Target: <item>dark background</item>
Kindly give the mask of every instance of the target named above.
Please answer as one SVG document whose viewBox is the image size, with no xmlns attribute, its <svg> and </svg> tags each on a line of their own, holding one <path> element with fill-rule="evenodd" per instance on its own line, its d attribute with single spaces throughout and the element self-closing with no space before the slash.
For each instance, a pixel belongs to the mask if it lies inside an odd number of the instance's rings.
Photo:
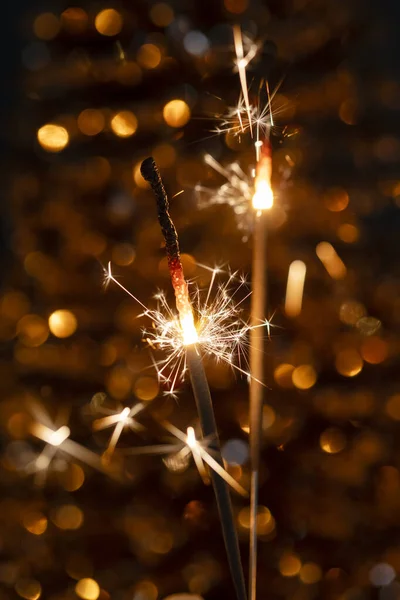
<svg viewBox="0 0 400 600">
<path fill-rule="evenodd" d="M 277 102 L 284 106 L 273 133 L 275 209 L 271 217 L 269 241 L 269 310 L 277 326 L 267 347 L 268 390 L 264 423 L 260 502 L 272 515 L 260 536 L 259 598 L 396 599 L 400 594 L 396 577 L 400 569 L 399 368 L 399 130 L 400 95 L 398 26 L 400 9 L 396 2 L 287 1 L 251 2 L 237 15 L 219 0 L 199 2 L 169 1 L 175 16 L 170 27 L 156 27 L 149 15 L 151 2 L 79 3 L 89 18 L 81 33 L 71 34 L 61 16 L 68 6 L 65 2 L 38 4 L 15 2 L 8 6 L 1 41 L 3 79 L 1 145 L 2 155 L 1 402 L 0 598 L 76 599 L 76 582 L 91 577 L 101 586 L 100 599 L 152 600 L 185 591 L 210 599 L 233 597 L 211 488 L 204 487 L 193 465 L 180 474 L 158 457 L 127 458 L 116 452 L 112 477 L 63 456 L 50 470 L 42 486 L 25 469 L 44 444 L 30 436 L 31 405 L 35 400 L 54 418 L 65 410 L 70 412 L 71 438 L 100 455 L 107 445 L 110 431 L 93 433 L 91 426 L 101 399 L 107 407 L 132 406 L 155 381 L 147 348 L 142 342 L 138 307 L 115 286 L 102 291 L 102 267 L 116 257 L 116 247 L 127 244 L 135 257 L 129 265 L 115 264 L 115 271 L 124 285 L 147 304 L 159 286 L 171 294 L 153 197 L 131 174 L 140 161 L 163 143 L 174 149 L 174 158 L 160 167 L 170 195 L 185 190 L 171 202 L 189 276 L 206 286 L 207 276 L 193 261 L 210 265 L 223 263 L 248 274 L 251 267 L 251 231 L 246 242 L 229 207 L 219 205 L 198 211 L 194 189 L 197 182 L 215 189 L 224 182 L 202 163 L 206 150 L 225 164 L 236 160 L 246 169 L 255 162 L 250 139 L 235 140 L 209 135 L 216 122 L 210 115 L 236 103 L 240 90 L 233 64 L 231 28 L 235 22 L 265 44 L 247 74 L 254 90 L 263 76 L 274 86 L 283 78 Z M 222 441 L 246 439 L 248 385 L 223 365 L 206 362 Z M 189 386 L 183 384 L 177 401 L 164 398 L 162 387 L 140 420 L 147 428 L 143 433 L 124 432 L 118 447 L 153 444 L 166 440 L 158 421 L 167 418 L 183 429 L 197 421 Z M 296 258 L 308 265 L 303 310 L 296 320 L 285 317 L 284 303 L 288 266 Z M 61 21 L 60 33 L 44 43 L 49 56 L 41 68 L 27 69 L 25 59 L 35 55 L 33 20 L 42 12 L 53 12 Z M 117 80 L 123 60 L 136 62 L 140 46 L 151 41 L 164 49 L 163 61 L 156 69 L 141 68 L 141 80 L 127 85 Z M 37 143 L 37 130 L 46 123 L 60 123 L 70 131 L 70 144 L 60 153 L 49 153 Z M 332 280 L 314 253 L 320 241 L 330 241 L 347 267 L 344 279 Z M 175 97 L 187 101 L 193 118 L 183 127 L 171 128 L 162 120 L 162 106 Z M 75 334 L 60 339 L 48 332 L 47 319 L 56 309 L 70 310 L 79 323 Z M 117 36 L 101 36 L 93 26 L 95 14 L 110 6 L 121 12 L 124 26 Z M 210 52 L 197 58 L 184 50 L 178 24 L 202 32 L 210 38 Z M 129 109 L 138 117 L 138 131 L 126 140 L 114 135 L 109 124 L 113 113 Z M 99 108 L 105 116 L 105 130 L 90 138 L 78 130 L 77 117 L 86 108 Z M 244 565 L 247 569 L 246 501 L 234 496 Z M 305 390 L 294 384 L 293 371 L 303 365 L 313 368 L 317 381 Z M 248 464 L 230 469 L 248 486 Z M 355 227 L 355 239 L 344 239 L 342 225 Z M 350 199 L 342 209 L 331 208 L 343 193 Z M 287 155 L 293 165 L 286 179 Z"/>
</svg>

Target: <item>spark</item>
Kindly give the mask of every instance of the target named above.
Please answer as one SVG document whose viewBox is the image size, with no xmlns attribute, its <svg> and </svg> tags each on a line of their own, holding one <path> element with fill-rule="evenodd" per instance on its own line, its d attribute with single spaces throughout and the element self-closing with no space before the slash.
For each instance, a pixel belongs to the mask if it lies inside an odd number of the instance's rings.
<svg viewBox="0 0 400 600">
<path fill-rule="evenodd" d="M 189 330 L 185 329 L 187 324 L 178 313 L 171 308 L 164 293 L 160 291 L 155 297 L 157 304 L 156 309 L 148 308 L 120 283 L 113 275 L 110 263 L 106 272 L 106 278 L 115 283 L 144 309 L 140 316 L 151 320 L 152 328 L 143 328 L 143 337 L 151 347 L 164 352 L 166 357 L 154 363 L 159 379 L 167 388 L 165 394 L 175 395 L 177 387 L 184 380 L 187 369 L 186 362 L 186 350 L 192 339 L 191 335 L 195 336 L 195 342 L 201 349 L 204 355 L 214 358 L 218 362 L 223 362 L 250 379 L 247 358 L 249 346 L 249 332 L 254 328 L 271 326 L 270 321 L 266 320 L 251 327 L 242 316 L 242 304 L 250 296 L 245 279 L 236 272 L 230 274 L 224 283 L 219 283 L 217 276 L 221 271 L 220 267 L 211 270 L 210 284 L 206 290 L 191 284 L 190 304 L 193 309 L 190 315 L 191 320 Z"/>
<path fill-rule="evenodd" d="M 121 435 L 124 429 L 128 427 L 133 431 L 143 430 L 143 426 L 133 418 L 146 407 L 141 403 L 139 403 L 132 407 L 133 408 L 126 407 L 117 412 L 105 407 L 100 407 L 99 411 L 108 416 L 97 419 L 93 422 L 93 429 L 96 431 L 102 430 L 110 427 L 115 426 L 105 453 L 106 458 L 110 458 L 114 451 Z"/>
<path fill-rule="evenodd" d="M 246 111 L 248 118 L 251 136 L 252 136 L 251 114 L 251 110 L 248 92 L 247 83 L 246 68 L 256 53 L 256 51 L 254 51 L 245 56 L 244 53 L 243 40 L 240 27 L 234 25 L 233 30 L 234 44 L 236 56 L 236 65 L 238 70 L 244 102 Z"/>
<path fill-rule="evenodd" d="M 26 469 L 28 473 L 36 473 L 36 484 L 42 484 L 45 482 L 47 473 L 52 464 L 53 460 L 58 456 L 64 456 L 72 457 L 97 469 L 102 471 L 102 464 L 99 456 L 74 441 L 70 439 L 70 429 L 65 422 L 63 424 L 52 421 L 44 409 L 39 404 L 33 403 L 29 406 L 36 420 L 31 424 L 31 431 L 32 435 L 44 442 L 45 446 L 41 453 L 37 456 L 35 460 L 28 465 Z"/>
<path fill-rule="evenodd" d="M 126 453 L 131 455 L 152 454 L 173 454 L 181 462 L 188 458 L 191 454 L 201 477 L 204 483 L 208 485 L 210 481 L 204 462 L 212 469 L 234 489 L 244 497 L 248 496 L 247 491 L 216 461 L 208 450 L 210 440 L 197 440 L 194 427 L 188 427 L 185 433 L 165 420 L 162 424 L 165 429 L 174 436 L 178 443 L 148 446 L 128 449 Z"/>
</svg>

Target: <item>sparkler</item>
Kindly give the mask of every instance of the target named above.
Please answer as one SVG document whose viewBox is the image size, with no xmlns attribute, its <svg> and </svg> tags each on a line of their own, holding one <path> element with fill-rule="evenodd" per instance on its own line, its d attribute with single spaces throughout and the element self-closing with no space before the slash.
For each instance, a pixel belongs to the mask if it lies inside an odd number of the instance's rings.
<svg viewBox="0 0 400 600">
<path fill-rule="evenodd" d="M 203 437 L 211 436 L 213 440 L 213 449 L 217 456 L 217 461 L 223 468 L 223 463 L 219 445 L 219 441 L 213 408 L 210 392 L 202 361 L 201 352 L 187 285 L 181 264 L 178 237 L 174 226 L 169 214 L 169 202 L 160 175 L 152 157 L 144 160 L 141 167 L 141 172 L 144 179 L 150 183 L 156 198 L 159 221 L 165 241 L 168 265 L 175 294 L 180 326 L 182 330 L 183 342 L 186 347 L 186 359 L 193 391 L 200 419 Z M 246 596 L 245 586 L 238 541 L 228 486 L 218 473 L 212 470 L 211 475 L 219 512 L 226 550 L 232 578 L 238 599 L 245 600 Z"/>
<path fill-rule="evenodd" d="M 41 406 L 33 403 L 30 407 L 36 419 L 31 426 L 31 433 L 37 438 L 45 442 L 45 446 L 43 450 L 35 460 L 27 467 L 27 471 L 31 473 L 36 473 L 36 483 L 43 484 L 46 478 L 47 472 L 53 460 L 57 454 L 67 455 L 87 464 L 96 469 L 102 470 L 102 464 L 99 456 L 77 443 L 70 439 L 70 430 L 66 423 L 62 424 L 53 422 Z"/>
</svg>

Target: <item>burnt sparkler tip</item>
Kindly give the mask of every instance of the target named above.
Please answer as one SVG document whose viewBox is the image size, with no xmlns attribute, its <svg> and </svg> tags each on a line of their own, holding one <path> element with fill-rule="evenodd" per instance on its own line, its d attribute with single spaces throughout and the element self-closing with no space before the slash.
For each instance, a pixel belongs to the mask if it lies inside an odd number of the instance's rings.
<svg viewBox="0 0 400 600">
<path fill-rule="evenodd" d="M 154 159 L 150 156 L 142 161 L 140 169 L 142 177 L 147 181 L 151 182 L 158 178 L 158 170 Z"/>
</svg>

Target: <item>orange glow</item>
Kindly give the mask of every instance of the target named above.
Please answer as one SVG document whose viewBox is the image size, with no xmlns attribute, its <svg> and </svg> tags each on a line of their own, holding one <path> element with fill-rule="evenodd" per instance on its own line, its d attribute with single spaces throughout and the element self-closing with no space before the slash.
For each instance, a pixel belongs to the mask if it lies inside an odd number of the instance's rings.
<svg viewBox="0 0 400 600">
<path fill-rule="evenodd" d="M 376 336 L 372 336 L 364 341 L 361 347 L 361 355 L 365 361 L 371 364 L 378 364 L 383 362 L 388 356 L 389 350 L 387 342 Z"/>
<path fill-rule="evenodd" d="M 81 8 L 77 7 L 69 7 L 62 13 L 61 18 L 62 24 L 64 29 L 69 33 L 74 35 L 78 35 L 83 33 L 86 29 L 88 24 L 88 16 L 86 12 Z"/>
<path fill-rule="evenodd" d="M 125 110 L 126 111 L 121 111 L 115 114 L 111 120 L 111 127 L 113 131 L 118 137 L 125 138 L 132 136 L 136 132 L 138 124 L 137 118 L 131 111 Z"/>
<path fill-rule="evenodd" d="M 42 148 L 49 152 L 56 153 L 61 151 L 68 145 L 69 139 L 69 135 L 67 130 L 63 127 L 59 125 L 52 123 L 44 125 L 37 131 L 37 137 L 38 141 Z"/>
<path fill-rule="evenodd" d="M 359 237 L 359 231 L 357 227 L 351 224 L 345 223 L 340 225 L 337 232 L 339 238 L 346 243 L 353 243 L 357 241 Z"/>
<path fill-rule="evenodd" d="M 263 146 L 260 159 L 257 165 L 255 184 L 255 192 L 252 201 L 253 208 L 258 211 L 266 210 L 272 208 L 274 200 L 271 184 L 272 164 L 270 148 L 264 149 Z"/>
<path fill-rule="evenodd" d="M 306 365 L 302 365 L 296 368 L 295 369 L 292 374 L 292 380 L 295 387 L 299 389 L 304 390 L 308 389 L 315 385 L 317 378 L 316 372 L 312 365 Z"/>
<path fill-rule="evenodd" d="M 182 100 L 178 99 L 174 99 L 169 102 L 164 106 L 163 111 L 163 117 L 166 123 L 170 126 L 176 128 L 182 127 L 189 121 L 191 114 L 189 106 Z"/>
<path fill-rule="evenodd" d="M 84 600 L 97 600 L 100 594 L 100 588 L 98 584 L 94 579 L 89 578 L 85 578 L 78 581 L 75 587 L 75 591 L 77 595 Z"/>
<path fill-rule="evenodd" d="M 326 193 L 325 198 L 325 203 L 328 209 L 333 212 L 339 212 L 344 210 L 347 208 L 349 201 L 349 197 L 347 193 L 344 189 L 340 188 L 332 188 Z"/>
<path fill-rule="evenodd" d="M 82 133 L 88 136 L 94 136 L 100 133 L 104 129 L 105 123 L 105 119 L 102 111 L 95 109 L 84 109 L 79 115 L 77 121 L 78 127 Z"/>
<path fill-rule="evenodd" d="M 97 31 L 101 34 L 105 36 L 114 36 L 120 33 L 123 25 L 122 17 L 120 13 L 114 9 L 109 8 L 103 10 L 96 15 L 95 20 L 95 27 Z"/>
<path fill-rule="evenodd" d="M 18 594 L 18 595 L 26 600 L 37 600 L 41 597 L 42 589 L 40 583 L 34 579 L 21 578 L 17 580 L 15 586 L 15 590 Z"/>
<path fill-rule="evenodd" d="M 52 313 L 49 318 L 49 326 L 50 330 L 56 337 L 61 338 L 65 338 L 70 336 L 76 331 L 77 327 L 77 320 L 75 316 L 71 311 L 65 310 L 57 310 Z"/>
<path fill-rule="evenodd" d="M 322 575 L 322 570 L 320 566 L 314 563 L 310 562 L 304 564 L 301 568 L 299 576 L 301 581 L 306 584 L 313 584 L 317 582 L 321 579 Z"/>
<path fill-rule="evenodd" d="M 140 66 L 147 69 L 153 69 L 157 67 L 160 63 L 161 59 L 161 51 L 156 45 L 147 43 L 142 45 L 139 49 L 137 55 L 137 61 Z"/>
<path fill-rule="evenodd" d="M 155 378 L 146 376 L 142 376 L 137 379 L 134 385 L 133 390 L 136 397 L 141 400 L 146 401 L 150 401 L 154 399 L 157 395 L 159 391 L 159 386 L 158 382 Z"/>
<path fill-rule="evenodd" d="M 282 575 L 286 577 L 293 577 L 299 573 L 302 565 L 300 559 L 296 555 L 289 553 L 283 555 L 279 561 L 279 569 Z"/>
<path fill-rule="evenodd" d="M 337 371 L 342 375 L 348 377 L 353 377 L 359 374 L 363 367 L 363 361 L 359 353 L 354 349 L 344 349 L 337 354 L 335 364 Z"/>
<path fill-rule="evenodd" d="M 343 279 L 346 275 L 347 271 L 346 267 L 343 262 L 340 258 L 331 244 L 327 242 L 322 242 L 317 245 L 316 249 L 316 253 L 318 257 L 321 261 L 329 274 L 333 279 Z"/>
<path fill-rule="evenodd" d="M 59 529 L 66 530 L 75 530 L 80 528 L 83 523 L 83 514 L 81 510 L 76 506 L 72 504 L 64 505 L 57 508 L 52 515 L 52 519 L 54 523 Z"/>
<path fill-rule="evenodd" d="M 346 439 L 343 433 L 339 429 L 335 428 L 329 428 L 322 433 L 320 437 L 320 445 L 323 451 L 330 454 L 334 454 L 339 452 L 344 449 L 346 443 Z"/>
<path fill-rule="evenodd" d="M 174 14 L 173 10 L 170 5 L 162 2 L 161 2 L 152 6 L 150 10 L 150 18 L 154 24 L 158 27 L 167 27 L 171 23 L 174 18 Z"/>
<path fill-rule="evenodd" d="M 304 286 L 306 271 L 306 267 L 305 263 L 299 260 L 295 260 L 291 264 L 289 268 L 286 292 L 285 309 L 287 316 L 291 317 L 295 317 L 299 315 L 301 311 Z"/>
<path fill-rule="evenodd" d="M 35 18 L 33 25 L 33 30 L 35 35 L 40 39 L 45 41 L 49 41 L 55 38 L 59 32 L 60 28 L 60 24 L 59 20 L 55 14 L 51 13 L 42 13 Z"/>
</svg>

